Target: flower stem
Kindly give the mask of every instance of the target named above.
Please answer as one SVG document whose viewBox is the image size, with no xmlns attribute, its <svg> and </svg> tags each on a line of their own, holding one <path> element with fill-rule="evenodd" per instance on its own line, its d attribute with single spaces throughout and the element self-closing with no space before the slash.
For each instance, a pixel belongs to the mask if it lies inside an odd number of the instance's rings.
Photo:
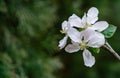
<svg viewBox="0 0 120 78">
<path fill-rule="evenodd" d="M 105 48 L 111 53 L 120 61 L 120 57 L 117 52 L 113 50 L 113 48 L 109 45 L 110 44 L 106 41 L 105 45 L 102 46 Z"/>
</svg>

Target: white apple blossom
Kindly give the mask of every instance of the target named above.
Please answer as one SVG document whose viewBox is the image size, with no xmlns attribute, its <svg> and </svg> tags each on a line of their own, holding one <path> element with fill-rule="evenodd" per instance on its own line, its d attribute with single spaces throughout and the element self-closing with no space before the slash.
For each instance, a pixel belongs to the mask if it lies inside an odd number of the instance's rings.
<svg viewBox="0 0 120 78">
<path fill-rule="evenodd" d="M 61 48 L 60 49 L 64 48 L 67 42 L 68 37 L 70 37 L 71 40 L 75 41 L 79 41 L 80 35 L 79 33 L 81 32 L 78 31 L 69 24 L 69 22 L 65 21 L 62 23 L 62 30 L 59 31 L 64 34 L 65 34 L 65 37 L 61 40 L 59 41 L 59 45 L 57 45 Z"/>
<path fill-rule="evenodd" d="M 69 28 L 68 22 L 66 21 L 65 20 L 62 24 L 62 30 L 60 30 L 60 32 L 66 34 Z M 59 41 L 59 45 L 57 45 L 61 48 L 60 49 L 64 48 L 67 42 L 68 35 L 64 35 L 66 36 L 61 40 Z"/>
<path fill-rule="evenodd" d="M 101 21 L 95 22 L 98 20 L 98 16 L 99 10 L 98 12 L 97 8 L 93 7 L 89 9 L 86 15 L 86 12 L 83 17 L 82 16 L 82 20 L 81 18 L 74 14 L 73 15 L 69 17 L 69 21 L 71 25 L 72 26 L 85 29 L 90 28 L 94 30 L 96 30 L 100 32 L 104 30 L 108 27 L 108 23 L 105 21 Z"/>
<path fill-rule="evenodd" d="M 69 17 L 68 21 L 64 21 L 62 24 L 62 30 L 60 32 L 66 35 L 65 36 L 62 40 L 59 41 L 59 45 L 58 45 L 60 48 L 61 49 L 65 47 L 65 51 L 69 53 L 79 52 L 77 51 L 82 50 L 83 50 L 83 55 L 84 65 L 90 67 L 92 67 L 95 63 L 95 58 L 91 53 L 89 50 L 89 48 L 99 48 L 105 44 L 105 38 L 103 34 L 101 33 L 99 32 L 101 32 L 107 28 L 108 27 L 108 23 L 105 21 L 96 21 L 98 20 L 98 16 L 99 10 L 98 12 L 97 8 L 93 7 L 88 10 L 87 15 L 86 12 L 82 18 L 81 18 L 74 14 L 73 15 Z M 68 44 L 66 47 L 68 36 L 71 40 L 71 44 Z M 80 28 L 79 32 L 77 29 L 79 29 Z"/>
<path fill-rule="evenodd" d="M 87 29 L 83 31 L 80 33 L 79 41 L 74 42 L 73 40 L 72 43 L 73 44 L 68 44 L 65 49 L 66 52 L 71 53 L 76 52 L 80 50 L 83 50 L 83 57 L 85 66 L 92 67 L 94 65 L 95 61 L 94 55 L 93 57 L 91 53 L 87 48 L 89 47 L 98 48 L 99 48 L 103 45 L 105 44 L 105 40 L 104 35 L 98 32 L 94 32 L 96 31 L 89 29 Z"/>
</svg>

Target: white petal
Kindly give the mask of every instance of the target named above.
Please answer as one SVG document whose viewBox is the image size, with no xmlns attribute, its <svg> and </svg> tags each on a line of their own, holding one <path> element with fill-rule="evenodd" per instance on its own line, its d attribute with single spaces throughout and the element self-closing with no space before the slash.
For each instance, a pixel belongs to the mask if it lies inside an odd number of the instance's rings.
<svg viewBox="0 0 120 78">
<path fill-rule="evenodd" d="M 74 28 L 70 28 L 67 33 L 71 40 L 75 42 L 79 42 L 77 43 L 81 42 L 81 36 L 79 35 L 81 35 L 79 31 L 78 30 Z"/>
<path fill-rule="evenodd" d="M 80 41 L 80 43 L 72 41 L 71 42 L 72 44 L 77 45 L 81 43 Z"/>
<path fill-rule="evenodd" d="M 80 50 L 80 48 L 79 44 L 68 44 L 65 49 L 66 52 L 71 53 L 76 52 Z"/>
<path fill-rule="evenodd" d="M 67 40 L 68 36 L 66 35 L 63 39 L 59 41 L 59 45 L 57 45 L 61 48 L 60 49 L 64 48 L 67 42 Z"/>
<path fill-rule="evenodd" d="M 105 21 L 101 21 L 97 22 L 91 27 L 95 30 L 100 31 L 100 32 L 104 30 L 108 27 L 108 23 Z"/>
<path fill-rule="evenodd" d="M 105 44 L 105 40 L 104 35 L 98 32 L 95 32 L 95 34 L 94 32 L 92 36 L 91 34 L 91 38 L 88 43 L 88 46 L 93 47 L 99 48 L 100 47 L 104 45 Z"/>
<path fill-rule="evenodd" d="M 82 28 L 84 26 L 82 26 L 80 17 L 76 16 L 78 15 L 73 14 L 73 15 L 68 18 L 70 19 L 68 19 L 71 26 L 74 27 L 72 26 Z"/>
<path fill-rule="evenodd" d="M 67 21 L 63 21 L 62 24 L 62 30 L 65 30 L 67 28 L 68 24 L 68 22 Z"/>
<path fill-rule="evenodd" d="M 87 23 L 90 24 L 90 25 L 95 23 L 98 19 L 98 15 L 99 11 L 98 12 L 97 8 L 93 7 L 89 9 L 87 15 Z"/>
<path fill-rule="evenodd" d="M 89 24 L 90 25 L 95 23 L 98 19 L 98 17 L 87 17 L 87 24 Z"/>
<path fill-rule="evenodd" d="M 97 8 L 93 7 L 89 9 L 87 15 L 89 17 L 93 17 L 93 18 L 98 16 L 99 11 L 98 10 Z"/>
<path fill-rule="evenodd" d="M 85 14 L 84 12 L 84 16 L 82 18 L 82 23 L 84 27 L 87 22 L 86 12 Z"/>
<path fill-rule="evenodd" d="M 83 53 L 83 55 L 84 65 L 88 67 L 92 67 L 95 63 L 95 59 L 93 55 L 92 57 L 91 51 L 90 53 L 86 48 Z"/>
<path fill-rule="evenodd" d="M 95 31 L 93 29 L 89 28 L 81 32 L 81 35 L 85 43 L 86 42 L 87 42 L 92 39 L 92 37 L 95 33 Z"/>
</svg>

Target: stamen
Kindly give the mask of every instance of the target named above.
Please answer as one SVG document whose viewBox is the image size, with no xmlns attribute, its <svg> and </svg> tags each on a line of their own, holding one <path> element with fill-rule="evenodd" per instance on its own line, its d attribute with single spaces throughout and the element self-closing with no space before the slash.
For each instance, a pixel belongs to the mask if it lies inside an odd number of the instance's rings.
<svg viewBox="0 0 120 78">
<path fill-rule="evenodd" d="M 84 27 L 86 29 L 91 26 L 86 23 Z"/>
<path fill-rule="evenodd" d="M 66 33 L 62 30 L 59 31 L 63 34 Z"/>
<path fill-rule="evenodd" d="M 83 41 L 80 45 L 80 49 L 83 50 L 85 49 L 87 44 L 84 42 Z"/>
<path fill-rule="evenodd" d="M 62 34 L 66 34 L 66 29 L 65 26 L 63 30 L 60 30 L 60 31 Z"/>
</svg>

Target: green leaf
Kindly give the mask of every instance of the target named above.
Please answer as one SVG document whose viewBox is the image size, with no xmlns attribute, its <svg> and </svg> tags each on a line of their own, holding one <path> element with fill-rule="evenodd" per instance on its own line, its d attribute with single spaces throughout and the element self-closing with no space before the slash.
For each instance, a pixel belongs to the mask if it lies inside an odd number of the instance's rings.
<svg viewBox="0 0 120 78">
<path fill-rule="evenodd" d="M 98 53 L 100 52 L 100 48 L 96 48 L 90 47 L 87 49 L 91 52 Z"/>
<path fill-rule="evenodd" d="M 105 38 L 109 38 L 113 36 L 117 28 L 116 26 L 110 24 L 109 27 L 102 32 L 104 34 Z"/>
</svg>

